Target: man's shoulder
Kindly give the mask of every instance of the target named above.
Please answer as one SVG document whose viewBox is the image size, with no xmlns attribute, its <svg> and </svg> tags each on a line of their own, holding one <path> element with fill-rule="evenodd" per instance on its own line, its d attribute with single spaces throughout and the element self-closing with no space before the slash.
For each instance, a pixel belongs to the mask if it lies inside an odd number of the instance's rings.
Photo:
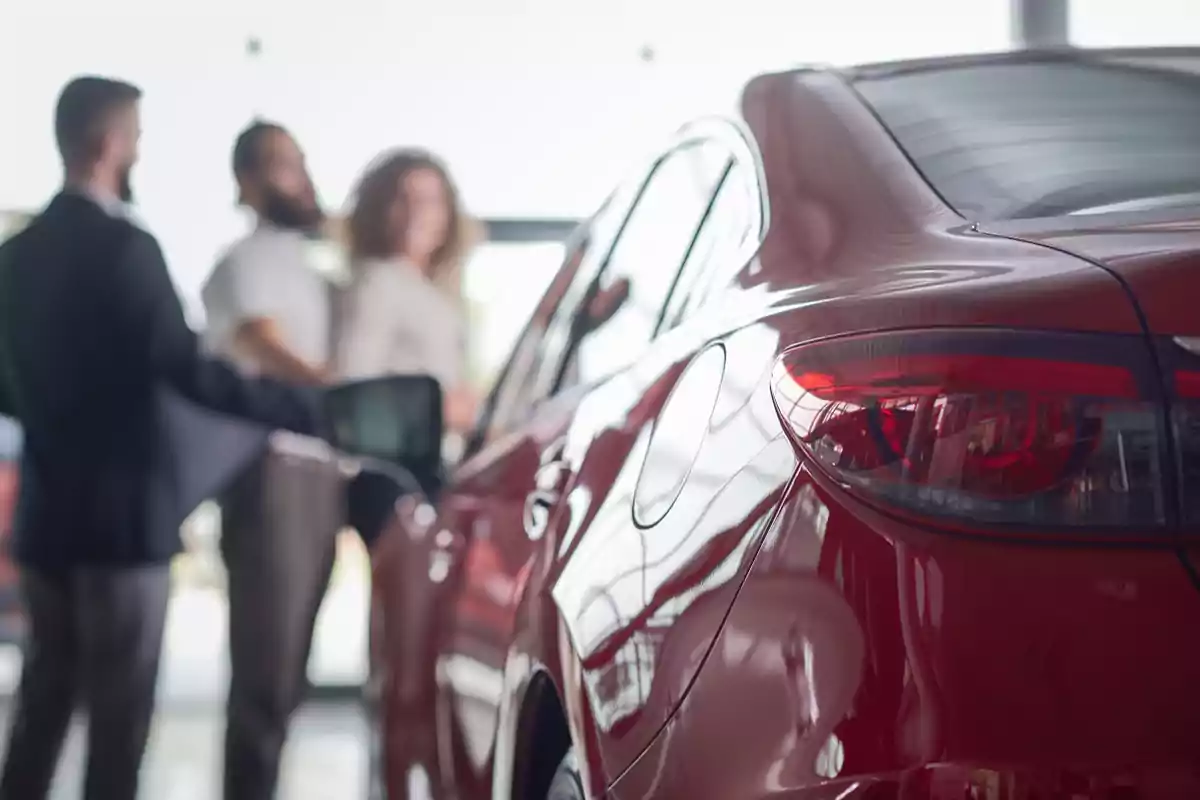
<svg viewBox="0 0 1200 800">
<path fill-rule="evenodd" d="M 109 210 L 86 198 L 70 198 L 70 203 L 55 201 L 26 230 L 65 228 L 70 228 L 80 234 L 90 234 L 106 240 L 120 249 L 132 244 L 157 247 L 157 239 L 130 210 Z"/>
<path fill-rule="evenodd" d="M 218 269 L 234 269 L 244 265 L 256 267 L 266 265 L 293 266 L 293 263 L 302 259 L 304 251 L 302 239 L 285 233 L 260 228 L 245 235 L 230 245 L 219 257 L 217 263 Z"/>
<path fill-rule="evenodd" d="M 124 230 L 138 227 L 126 212 L 101 206 L 97 201 L 70 191 L 64 191 L 55 197 L 46 207 L 30 224 L 29 228 L 64 226 L 84 226 L 115 230 Z"/>
<path fill-rule="evenodd" d="M 161 247 L 156 237 L 135 220 L 120 216 L 110 216 L 102 224 L 106 226 L 103 238 L 106 243 L 106 253 L 118 266 L 120 270 L 134 270 L 129 275 L 142 275 L 145 269 L 154 269 L 165 262 Z"/>
<path fill-rule="evenodd" d="M 303 266 L 304 250 L 295 239 L 281 235 L 277 232 L 260 228 L 238 239 L 221 253 L 201 288 L 201 297 L 211 313 L 247 292 L 275 291 L 292 283 L 301 272 L 297 267 Z"/>
<path fill-rule="evenodd" d="M 7 239 L 0 247 L 0 251 L 9 259 L 25 253 L 33 254 L 45 249 L 65 256 L 68 252 L 85 253 L 92 259 L 117 258 L 132 247 L 142 250 L 157 251 L 158 240 L 148 231 L 133 220 L 123 215 L 111 215 L 89 202 L 61 204 L 56 202 L 36 216 L 20 231 Z M 64 241 L 73 242 L 76 246 L 64 251 L 62 245 Z"/>
<path fill-rule="evenodd" d="M 37 252 L 37 235 L 32 223 L 11 236 L 0 244 L 0 264 L 7 265 L 11 263 L 18 263 L 28 259 L 28 255 L 32 252 L 35 256 Z M 31 244 L 35 250 L 30 250 Z"/>
<path fill-rule="evenodd" d="M 220 251 L 217 260 L 218 265 L 243 257 L 247 252 L 252 251 L 259 246 L 253 233 L 249 233 L 237 239 Z"/>
<path fill-rule="evenodd" d="M 12 235 L 0 242 L 0 259 L 6 258 L 13 252 L 20 247 L 20 243 L 25 235 L 26 231 L 22 230 Z"/>
<path fill-rule="evenodd" d="M 204 283 L 202 291 L 206 294 L 213 290 L 213 286 L 222 285 L 231 279 L 231 274 L 245 269 L 250 265 L 262 259 L 263 254 L 261 242 L 255 238 L 253 234 L 248 234 L 235 241 L 219 253 L 213 268 Z"/>
<path fill-rule="evenodd" d="M 160 247 L 157 237 L 141 224 L 138 220 L 125 217 L 114 217 L 111 222 L 116 226 L 114 230 L 119 232 L 120 238 L 127 244 L 135 245 L 141 248 L 151 248 L 157 251 Z"/>
</svg>

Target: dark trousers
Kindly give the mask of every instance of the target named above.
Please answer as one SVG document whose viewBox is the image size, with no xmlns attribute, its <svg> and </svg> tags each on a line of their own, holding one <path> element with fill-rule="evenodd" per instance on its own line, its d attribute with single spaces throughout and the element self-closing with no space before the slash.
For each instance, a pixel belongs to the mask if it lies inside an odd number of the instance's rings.
<svg viewBox="0 0 1200 800">
<path fill-rule="evenodd" d="M 151 724 L 170 585 L 168 565 L 149 566 L 113 569 L 77 569 L 53 576 L 28 569 L 22 570 L 21 583 L 29 623 L 20 680 L 0 787 L 0 800 L 40 800 L 47 797 L 76 703 L 80 703 L 88 718 L 87 763 L 83 794 L 84 800 L 134 800 L 137 794 L 140 768 Z"/>
<path fill-rule="evenodd" d="M 275 796 L 281 756 L 290 717 L 302 701 L 307 687 L 307 666 L 317 613 L 326 590 L 333 564 L 336 533 L 343 519 L 341 486 L 315 464 L 309 468 L 272 464 L 269 456 L 267 466 L 254 470 L 224 500 L 222 516 L 222 550 L 228 571 L 230 656 L 231 669 L 224 757 L 224 800 L 269 800 Z"/>
</svg>

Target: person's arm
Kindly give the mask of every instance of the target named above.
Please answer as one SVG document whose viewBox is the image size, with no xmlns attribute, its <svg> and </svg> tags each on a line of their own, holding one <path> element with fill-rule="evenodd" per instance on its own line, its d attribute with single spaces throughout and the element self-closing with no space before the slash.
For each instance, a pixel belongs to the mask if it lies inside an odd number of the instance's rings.
<svg viewBox="0 0 1200 800">
<path fill-rule="evenodd" d="M 474 430 L 478 417 L 480 405 L 478 395 L 469 385 L 459 385 L 445 388 L 443 395 L 443 420 L 447 432 L 465 435 Z"/>
<path fill-rule="evenodd" d="M 152 376 L 194 402 L 212 410 L 253 420 L 270 426 L 307 434 L 320 433 L 323 427 L 319 394 L 270 379 L 246 379 L 231 364 L 203 355 L 197 334 L 189 327 L 158 243 L 150 234 L 139 229 L 132 232 L 118 261 L 111 290 L 116 318 L 115 327 L 128 343 L 129 352 Z"/>
<path fill-rule="evenodd" d="M 259 244 L 231 253 L 218 267 L 213 280 L 223 284 L 218 291 L 229 308 L 223 309 L 232 328 L 231 346 L 236 352 L 247 357 L 260 367 L 262 373 L 278 379 L 305 385 L 318 385 L 328 382 L 325 365 L 308 363 L 289 347 L 277 321 L 288 313 L 286 292 L 281 291 L 291 277 L 288 272 L 295 265 L 279 263 L 277 254 Z"/>
<path fill-rule="evenodd" d="M 234 332 L 233 345 L 238 351 L 247 355 L 262 367 L 264 373 L 283 380 L 304 385 L 321 385 L 329 382 L 329 376 L 325 369 L 311 365 L 294 354 L 286 345 L 275 321 L 265 316 L 242 320 Z"/>
</svg>

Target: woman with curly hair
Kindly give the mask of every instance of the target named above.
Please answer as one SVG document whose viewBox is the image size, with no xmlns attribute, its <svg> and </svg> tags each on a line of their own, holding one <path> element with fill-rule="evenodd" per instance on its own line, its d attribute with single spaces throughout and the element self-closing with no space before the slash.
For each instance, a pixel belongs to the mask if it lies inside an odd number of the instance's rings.
<svg viewBox="0 0 1200 800">
<path fill-rule="evenodd" d="M 428 151 L 405 149 L 384 154 L 369 168 L 358 184 L 345 232 L 348 239 L 352 279 L 342 306 L 337 354 L 339 371 L 345 380 L 389 374 L 430 374 L 441 383 L 445 398 L 445 422 L 448 432 L 462 434 L 473 426 L 478 402 L 466 383 L 467 341 L 461 290 L 461 269 L 473 241 L 473 224 L 461 206 L 456 187 L 443 163 Z"/>
</svg>

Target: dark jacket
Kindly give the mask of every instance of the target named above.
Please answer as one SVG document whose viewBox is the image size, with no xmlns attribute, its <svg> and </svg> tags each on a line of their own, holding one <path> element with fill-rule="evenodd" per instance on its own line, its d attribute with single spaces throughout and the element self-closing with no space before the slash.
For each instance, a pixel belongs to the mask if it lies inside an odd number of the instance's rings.
<svg viewBox="0 0 1200 800">
<path fill-rule="evenodd" d="M 46 569 L 76 566 L 119 566 L 163 562 L 179 551 L 179 518 L 162 510 L 174 477 L 163 474 L 167 461 L 162 399 L 166 392 L 201 407 L 303 433 L 315 433 L 319 424 L 316 396 L 272 381 L 243 379 L 229 364 L 202 356 L 197 335 L 189 328 L 156 239 L 124 217 L 111 214 L 84 196 L 62 193 L 27 228 L 0 247 L 0 412 L 17 418 L 25 429 L 20 484 L 13 538 L 16 558 L 21 563 Z"/>
</svg>

